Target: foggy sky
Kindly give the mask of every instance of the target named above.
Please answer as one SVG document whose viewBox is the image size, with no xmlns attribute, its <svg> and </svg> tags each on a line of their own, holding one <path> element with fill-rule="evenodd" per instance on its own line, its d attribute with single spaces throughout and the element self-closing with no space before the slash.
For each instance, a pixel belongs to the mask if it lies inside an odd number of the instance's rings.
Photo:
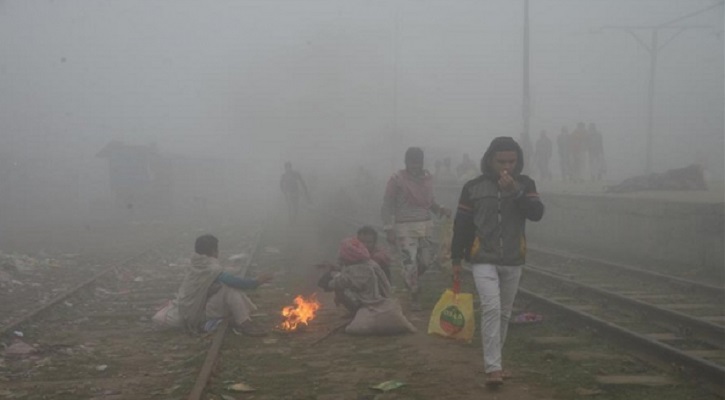
<svg viewBox="0 0 725 400">
<path fill-rule="evenodd" d="M 105 165 L 94 155 L 111 139 L 140 144 L 157 143 L 164 152 L 249 161 L 272 171 L 275 178 L 288 158 L 304 169 L 349 168 L 366 162 L 374 170 L 390 171 L 406 146 L 419 145 L 434 155 L 450 155 L 456 162 L 464 151 L 478 159 L 493 136 L 518 136 L 522 129 L 522 1 L 497 0 L 377 1 L 310 0 L 270 1 L 70 1 L 0 0 L 0 156 L 18 162 L 50 162 L 80 168 L 77 178 L 90 186 L 103 184 L 103 175 L 82 168 Z M 713 4 L 711 0 L 627 1 L 532 0 L 531 5 L 531 138 L 536 139 L 543 128 L 556 135 L 564 124 L 571 128 L 578 122 L 595 122 L 603 133 L 611 177 L 625 177 L 643 171 L 649 55 L 633 37 L 621 30 L 600 29 L 612 25 L 656 25 Z M 658 62 L 655 110 L 654 170 L 678 167 L 706 158 L 714 170 L 723 170 L 723 7 L 681 22 L 703 27 L 684 31 L 663 49 Z M 677 30 L 661 32 L 661 44 Z M 651 31 L 636 31 L 648 43 Z"/>
</svg>

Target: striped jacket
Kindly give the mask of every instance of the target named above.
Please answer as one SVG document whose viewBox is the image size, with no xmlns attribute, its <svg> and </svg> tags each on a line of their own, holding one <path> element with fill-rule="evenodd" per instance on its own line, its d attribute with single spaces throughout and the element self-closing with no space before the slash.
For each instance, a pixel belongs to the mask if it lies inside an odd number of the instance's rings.
<svg viewBox="0 0 725 400">
<path fill-rule="evenodd" d="M 466 183 L 462 189 L 454 224 L 454 232 L 451 249 L 451 255 L 454 263 L 464 259 L 474 263 L 485 263 L 514 266 L 524 264 L 526 252 L 525 220 L 539 221 L 543 215 L 544 207 L 539 198 L 534 181 L 526 175 L 516 175 L 515 179 L 521 189 L 514 193 L 501 192 L 496 179 L 489 174 L 484 174 Z"/>
</svg>

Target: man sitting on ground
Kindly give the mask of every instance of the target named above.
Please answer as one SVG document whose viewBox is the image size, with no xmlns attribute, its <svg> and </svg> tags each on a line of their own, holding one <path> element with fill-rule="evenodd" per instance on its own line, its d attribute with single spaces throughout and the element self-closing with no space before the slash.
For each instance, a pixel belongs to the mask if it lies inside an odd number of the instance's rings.
<svg viewBox="0 0 725 400">
<path fill-rule="evenodd" d="M 230 318 L 230 323 L 233 328 L 244 334 L 251 336 L 262 336 L 267 333 L 259 326 L 252 321 L 250 315 L 257 308 L 252 302 L 241 290 L 254 289 L 272 279 L 272 274 L 262 275 L 254 279 L 242 279 L 224 271 L 218 260 L 218 239 L 212 235 L 207 234 L 197 238 L 195 244 L 195 253 L 191 260 L 191 265 L 177 294 L 179 313 L 185 327 L 193 332 L 197 332 L 213 324 L 207 323 L 224 318 Z"/>
</svg>

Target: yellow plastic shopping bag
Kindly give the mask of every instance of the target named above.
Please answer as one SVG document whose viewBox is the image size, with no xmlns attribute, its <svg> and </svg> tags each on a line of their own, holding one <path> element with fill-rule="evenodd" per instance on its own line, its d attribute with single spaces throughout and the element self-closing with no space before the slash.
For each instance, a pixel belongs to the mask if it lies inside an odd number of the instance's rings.
<svg viewBox="0 0 725 400">
<path fill-rule="evenodd" d="M 457 274 L 454 272 L 454 285 L 453 289 L 446 289 L 436 304 L 433 310 L 429 321 L 428 330 L 428 334 L 437 334 L 442 336 L 460 340 L 471 341 L 475 327 L 475 320 L 473 310 L 473 301 L 472 294 L 468 293 L 461 293 L 457 290 L 459 286 Z"/>
</svg>

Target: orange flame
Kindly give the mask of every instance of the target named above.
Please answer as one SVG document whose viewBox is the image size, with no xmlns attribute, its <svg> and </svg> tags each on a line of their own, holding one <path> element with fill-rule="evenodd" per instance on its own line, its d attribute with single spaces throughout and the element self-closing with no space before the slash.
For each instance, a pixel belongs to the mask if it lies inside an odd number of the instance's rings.
<svg viewBox="0 0 725 400">
<path fill-rule="evenodd" d="M 293 306 L 287 306 L 283 308 L 281 313 L 284 319 L 279 328 L 285 331 L 296 331 L 300 326 L 300 324 L 308 325 L 308 322 L 315 318 L 316 311 L 321 307 L 320 303 L 316 300 L 316 294 L 312 294 L 306 301 L 300 294 L 295 298 Z"/>
</svg>

